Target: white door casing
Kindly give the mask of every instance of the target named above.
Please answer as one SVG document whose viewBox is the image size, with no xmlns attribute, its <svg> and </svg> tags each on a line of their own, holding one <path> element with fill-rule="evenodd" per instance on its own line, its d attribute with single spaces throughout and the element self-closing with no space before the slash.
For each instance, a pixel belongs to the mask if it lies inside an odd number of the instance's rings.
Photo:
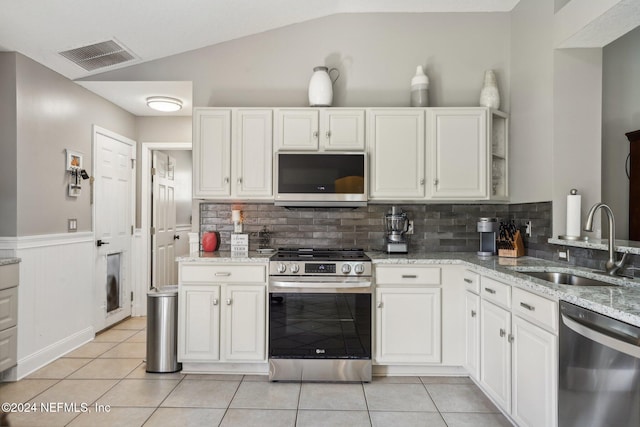
<svg viewBox="0 0 640 427">
<path fill-rule="evenodd" d="M 176 162 L 174 158 L 161 151 L 154 151 L 153 156 L 152 180 L 153 184 L 152 209 L 152 225 L 154 232 L 151 236 L 152 240 L 152 263 L 153 267 L 152 278 L 152 286 L 159 287 L 176 284 L 176 261 L 175 240 L 177 235 L 176 226 L 175 179 Z"/>
<path fill-rule="evenodd" d="M 101 128 L 93 126 L 93 169 L 94 173 L 93 196 L 93 214 L 94 236 L 96 242 L 95 251 L 94 285 L 96 306 L 94 327 L 97 332 L 131 315 L 131 305 L 130 296 L 132 285 L 132 249 L 135 197 L 135 141 Z M 117 258 L 119 253 L 119 274 L 118 307 L 107 314 L 107 261 L 109 257 Z"/>
</svg>

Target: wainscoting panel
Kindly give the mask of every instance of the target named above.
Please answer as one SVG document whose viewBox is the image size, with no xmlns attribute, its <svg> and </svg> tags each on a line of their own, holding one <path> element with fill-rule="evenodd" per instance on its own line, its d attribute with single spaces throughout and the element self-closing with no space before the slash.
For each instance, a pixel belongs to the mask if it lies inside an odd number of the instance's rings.
<svg viewBox="0 0 640 427">
<path fill-rule="evenodd" d="M 15 256 L 21 258 L 20 269 L 20 281 L 18 297 L 18 355 L 17 380 L 88 341 L 94 338 L 93 319 L 95 301 L 93 279 L 93 232 L 19 237 L 15 241 Z"/>
</svg>

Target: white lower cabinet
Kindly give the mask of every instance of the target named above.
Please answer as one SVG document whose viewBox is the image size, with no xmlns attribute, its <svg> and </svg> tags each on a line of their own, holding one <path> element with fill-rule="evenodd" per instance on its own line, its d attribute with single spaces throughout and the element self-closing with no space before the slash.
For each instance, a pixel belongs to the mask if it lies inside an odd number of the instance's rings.
<svg viewBox="0 0 640 427">
<path fill-rule="evenodd" d="M 244 360 L 253 361 L 260 361 L 265 359 L 266 338 L 265 340 L 266 325 L 265 296 L 266 290 L 264 286 L 257 285 L 226 285 L 223 308 L 224 314 L 223 331 L 225 360 L 240 361 Z"/>
<path fill-rule="evenodd" d="M 378 287 L 376 291 L 376 329 L 375 362 L 380 363 L 438 363 L 441 359 L 441 288 L 426 288 Z"/>
<path fill-rule="evenodd" d="M 558 343 L 557 331 L 558 325 L 556 302 L 524 290 L 482 276 L 482 295 L 480 311 L 480 384 L 484 391 L 521 427 L 553 427 L 557 425 Z M 468 327 L 466 339 L 469 347 L 473 344 L 473 330 Z M 467 293 L 467 307 L 473 304 L 472 292 Z M 509 300 L 504 298 L 510 293 Z"/>
<path fill-rule="evenodd" d="M 224 264 L 180 263 L 180 282 L 178 300 L 178 361 L 183 362 L 266 362 L 266 265 L 229 266 Z"/>
<path fill-rule="evenodd" d="M 481 370 L 481 382 L 487 391 L 497 404 L 508 411 L 510 410 L 511 396 L 511 348 L 508 338 L 511 328 L 511 312 L 485 300 L 481 301 Z"/>
<path fill-rule="evenodd" d="M 466 339 L 465 346 L 465 366 L 470 376 L 475 379 L 479 379 L 480 367 L 480 296 L 470 291 L 465 291 L 465 335 Z"/>
<path fill-rule="evenodd" d="M 512 416 L 519 426 L 537 426 L 544 427 L 557 425 L 557 385 L 558 345 L 556 336 L 514 315 L 513 320 L 513 341 L 512 345 L 513 357 L 513 376 L 512 393 L 513 397 Z"/>
<path fill-rule="evenodd" d="M 179 293 L 179 315 L 183 321 L 180 325 L 178 335 L 178 357 L 180 361 L 186 360 L 199 361 L 218 361 L 220 357 L 220 286 L 183 286 Z"/>
<path fill-rule="evenodd" d="M 266 323 L 265 314 L 266 288 L 262 285 L 232 285 L 182 286 L 179 296 L 179 315 L 184 319 L 180 327 L 178 343 L 178 357 L 180 361 L 265 361 L 265 341 Z"/>
</svg>

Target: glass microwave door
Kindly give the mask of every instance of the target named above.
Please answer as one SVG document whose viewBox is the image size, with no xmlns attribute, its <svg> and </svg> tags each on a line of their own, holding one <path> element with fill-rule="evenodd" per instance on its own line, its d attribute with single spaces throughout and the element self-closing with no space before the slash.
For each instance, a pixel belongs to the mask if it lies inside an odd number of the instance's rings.
<svg viewBox="0 0 640 427">
<path fill-rule="evenodd" d="M 278 193 L 283 194 L 365 194 L 365 158 L 363 154 L 289 154 L 280 153 L 278 169 Z"/>
</svg>

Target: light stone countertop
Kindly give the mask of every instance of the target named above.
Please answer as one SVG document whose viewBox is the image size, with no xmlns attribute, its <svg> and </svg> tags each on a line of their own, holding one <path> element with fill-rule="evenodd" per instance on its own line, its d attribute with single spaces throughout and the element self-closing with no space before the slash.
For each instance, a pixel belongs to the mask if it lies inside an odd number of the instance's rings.
<svg viewBox="0 0 640 427">
<path fill-rule="evenodd" d="M 555 299 L 566 301 L 636 326 L 640 327 L 640 280 L 636 279 L 616 278 L 595 273 L 590 269 L 573 266 L 567 264 L 528 257 L 514 258 L 482 257 L 466 252 L 444 252 L 442 253 L 415 253 L 400 255 L 391 255 L 384 253 L 367 253 L 375 264 L 447 264 L 468 266 L 480 274 L 504 281 L 512 285 Z M 621 285 L 619 286 L 577 286 L 556 284 L 522 274 L 517 271 L 531 270 L 576 273 L 586 277 L 591 277 Z"/>
<path fill-rule="evenodd" d="M 366 252 L 374 264 L 401 265 L 426 265 L 430 264 L 467 266 L 480 274 L 490 277 L 553 299 L 566 301 L 636 326 L 640 327 L 640 279 L 615 278 L 595 273 L 590 269 L 573 266 L 567 264 L 530 257 L 510 258 L 496 257 L 480 257 L 471 252 L 432 252 L 401 254 L 390 254 L 378 252 Z M 621 286 L 576 286 L 556 284 L 519 273 L 518 271 L 530 270 L 574 273 L 616 283 Z M 176 258 L 180 262 L 241 263 L 268 263 L 271 255 L 254 252 L 239 256 L 226 252 L 201 253 Z"/>
<path fill-rule="evenodd" d="M 21 262 L 21 259 L 19 258 L 0 258 L 0 266 L 14 264 Z"/>
<path fill-rule="evenodd" d="M 233 263 L 268 263 L 270 257 L 274 253 L 260 253 L 253 251 L 251 251 L 242 255 L 233 254 L 229 251 L 217 251 L 215 252 L 201 252 L 197 254 L 192 254 L 175 258 L 177 262 L 188 262 Z"/>
</svg>

